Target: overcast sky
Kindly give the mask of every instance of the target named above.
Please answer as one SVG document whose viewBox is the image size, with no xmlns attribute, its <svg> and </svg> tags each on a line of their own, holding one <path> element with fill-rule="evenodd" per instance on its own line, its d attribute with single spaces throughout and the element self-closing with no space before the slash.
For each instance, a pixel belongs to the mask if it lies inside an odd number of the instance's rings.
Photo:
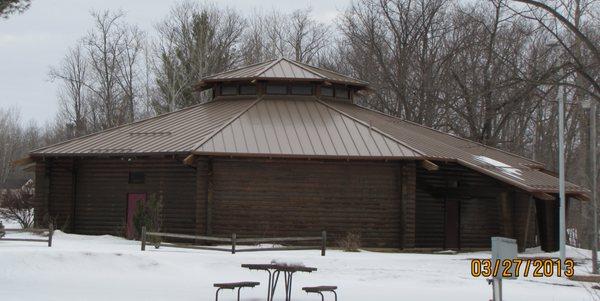
<svg viewBox="0 0 600 301">
<path fill-rule="evenodd" d="M 24 121 L 34 119 L 40 124 L 53 119 L 57 110 L 57 84 L 49 81 L 48 71 L 50 67 L 58 64 L 68 48 L 74 45 L 91 27 L 90 10 L 122 9 L 127 15 L 126 19 L 131 23 L 136 24 L 146 31 L 152 31 L 155 24 L 166 16 L 171 6 L 181 1 L 170 0 L 33 0 L 30 9 L 19 15 L 13 15 L 7 20 L 0 19 L 0 108 L 19 107 Z M 315 17 L 324 22 L 331 22 L 340 10 L 341 12 L 351 0 L 313 0 L 230 0 L 226 1 L 212 1 L 219 6 L 230 7 L 246 11 L 254 9 L 291 11 L 312 6 Z"/>
</svg>

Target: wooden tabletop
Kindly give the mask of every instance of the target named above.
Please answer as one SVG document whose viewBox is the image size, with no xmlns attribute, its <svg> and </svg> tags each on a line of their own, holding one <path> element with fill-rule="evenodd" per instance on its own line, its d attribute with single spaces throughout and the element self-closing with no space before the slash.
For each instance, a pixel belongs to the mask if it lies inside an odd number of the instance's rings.
<svg viewBox="0 0 600 301">
<path fill-rule="evenodd" d="M 253 270 L 272 270 L 288 272 L 312 272 L 317 271 L 317 268 L 298 265 L 276 264 L 271 263 L 267 264 L 242 264 L 241 267 L 246 268 Z"/>
</svg>

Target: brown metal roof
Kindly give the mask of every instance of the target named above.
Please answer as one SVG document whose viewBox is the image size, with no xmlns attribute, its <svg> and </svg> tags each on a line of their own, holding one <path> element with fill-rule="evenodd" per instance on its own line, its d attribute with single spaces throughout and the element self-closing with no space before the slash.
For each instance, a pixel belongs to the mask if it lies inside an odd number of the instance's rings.
<svg viewBox="0 0 600 301">
<path fill-rule="evenodd" d="M 311 96 L 267 96 L 257 99 L 256 97 L 219 99 L 178 111 L 118 127 L 32 151 L 31 157 L 48 156 L 124 155 L 145 154 L 222 154 L 246 156 L 318 157 L 351 159 L 423 159 L 447 161 L 454 161 L 464 166 L 530 192 L 556 193 L 558 189 L 558 179 L 544 171 L 541 163 L 393 117 L 346 102 L 326 102 Z M 567 193 L 586 194 L 586 189 L 567 182 Z"/>
<path fill-rule="evenodd" d="M 419 151 L 400 142 L 394 138 L 370 126 L 366 123 L 345 114 L 313 97 L 303 97 L 293 100 L 274 97 L 269 99 L 259 99 L 255 103 L 233 120 L 211 135 L 206 137 L 192 153 L 197 154 L 222 154 L 307 157 L 315 156 L 320 157 L 369 158 L 395 158 L 399 159 L 423 157 Z"/>
<path fill-rule="evenodd" d="M 185 109 L 136 122 L 60 143 L 32 151 L 31 156 L 101 155 L 120 154 L 171 153 L 189 153 L 199 141 L 210 134 L 250 105 L 255 100 L 251 99 L 239 100 L 216 101 L 189 107 Z"/>
<path fill-rule="evenodd" d="M 556 193 L 558 189 L 558 179 L 543 171 L 543 164 L 526 158 L 445 133 L 365 108 L 352 104 L 340 102 L 331 102 L 331 106 L 349 115 L 368 123 L 408 145 L 422 152 L 424 156 L 431 159 L 448 160 L 455 161 L 462 165 L 528 191 L 533 192 Z M 566 183 L 566 189 L 567 193 L 587 193 L 587 190 L 572 183 Z"/>
<path fill-rule="evenodd" d="M 224 81 L 241 80 L 264 80 L 271 79 L 284 80 L 319 81 L 345 84 L 363 87 L 367 87 L 369 83 L 331 71 L 298 62 L 284 58 L 273 60 L 236 69 L 209 76 L 202 79 L 203 83 Z"/>
</svg>

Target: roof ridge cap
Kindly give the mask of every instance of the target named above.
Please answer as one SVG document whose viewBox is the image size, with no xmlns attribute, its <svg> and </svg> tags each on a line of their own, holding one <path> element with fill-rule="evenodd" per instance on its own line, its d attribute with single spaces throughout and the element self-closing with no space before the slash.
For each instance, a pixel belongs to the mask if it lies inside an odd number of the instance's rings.
<svg viewBox="0 0 600 301">
<path fill-rule="evenodd" d="M 194 153 L 208 141 L 213 138 L 216 134 L 220 132 L 228 126 L 238 119 L 250 109 L 263 100 L 263 96 L 260 96 L 247 107 L 238 113 L 229 120 L 222 125 L 193 146 L 191 152 Z"/>
<path fill-rule="evenodd" d="M 329 77 L 325 76 L 322 74 L 313 70 L 306 68 L 305 64 L 292 60 L 291 60 L 284 58 L 283 59 L 296 66 L 302 69 L 311 73 L 315 74 L 325 80 L 329 79 L 327 78 Z"/>
<path fill-rule="evenodd" d="M 201 80 L 205 79 L 210 78 L 221 75 L 231 72 L 237 71 L 249 68 L 255 66 L 263 64 L 270 63 L 274 60 L 273 59 L 271 60 L 266 60 L 264 61 L 251 64 L 242 66 L 235 68 L 227 70 L 213 74 L 208 75 L 201 78 Z"/>
<path fill-rule="evenodd" d="M 424 152 L 397 139 L 391 135 L 380 129 L 359 119 L 354 117 L 349 114 L 338 109 L 328 104 L 317 97 L 313 97 L 317 102 L 355 121 L 375 131 L 389 139 L 390 139 L 403 146 L 408 148 L 424 157 L 428 157 Z"/>
<path fill-rule="evenodd" d="M 369 85 L 370 83 L 368 82 L 355 77 L 343 74 L 336 71 L 331 70 L 307 64 L 304 64 L 307 66 L 311 68 L 315 68 L 316 69 L 333 73 L 343 77 L 349 78 L 358 82 L 360 82 L 364 84 Z M 303 64 L 302 62 L 301 64 Z"/>
<path fill-rule="evenodd" d="M 450 134 L 418 123 L 400 118 L 400 117 L 393 116 L 383 112 L 365 107 L 364 105 L 353 104 L 363 109 L 383 115 L 412 125 L 424 128 L 431 131 L 435 132 L 455 138 L 467 142 L 476 144 L 483 147 L 501 152 L 507 155 L 518 157 L 526 160 L 535 164 L 544 169 L 545 169 L 545 165 L 541 163 L 521 155 L 516 154 L 494 147 L 483 144 L 479 142 L 473 141 L 466 138 Z M 446 143 L 442 142 L 443 143 L 461 151 L 466 152 L 465 150 L 450 145 Z"/>
<path fill-rule="evenodd" d="M 214 101 L 208 101 L 208 102 L 191 105 L 180 109 L 149 117 L 145 118 L 129 123 L 127 123 L 116 126 L 91 133 L 81 136 L 70 139 L 34 149 L 28 152 L 28 156 L 35 153 L 49 148 L 58 146 L 62 145 L 94 136 L 105 133 L 120 129 L 147 121 L 161 118 L 177 113 L 190 110 L 213 102 Z"/>
<path fill-rule="evenodd" d="M 281 58 L 272 60 L 271 62 L 257 73 L 253 76 L 256 78 L 257 78 L 269 69 L 273 67 L 274 65 L 284 59 L 283 58 L 282 56 Z"/>
</svg>

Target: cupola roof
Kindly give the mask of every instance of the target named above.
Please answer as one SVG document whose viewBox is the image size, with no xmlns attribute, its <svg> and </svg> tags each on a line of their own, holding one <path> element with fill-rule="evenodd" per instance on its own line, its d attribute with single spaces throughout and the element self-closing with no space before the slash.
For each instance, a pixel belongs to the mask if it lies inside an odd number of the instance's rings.
<svg viewBox="0 0 600 301">
<path fill-rule="evenodd" d="M 256 64 L 246 66 L 236 69 L 223 72 L 205 77 L 204 77 L 199 84 L 200 89 L 208 88 L 210 83 L 233 81 L 277 80 L 290 81 L 306 81 L 348 85 L 366 89 L 369 84 L 364 81 L 332 71 L 284 58 L 280 58 Z"/>
</svg>

